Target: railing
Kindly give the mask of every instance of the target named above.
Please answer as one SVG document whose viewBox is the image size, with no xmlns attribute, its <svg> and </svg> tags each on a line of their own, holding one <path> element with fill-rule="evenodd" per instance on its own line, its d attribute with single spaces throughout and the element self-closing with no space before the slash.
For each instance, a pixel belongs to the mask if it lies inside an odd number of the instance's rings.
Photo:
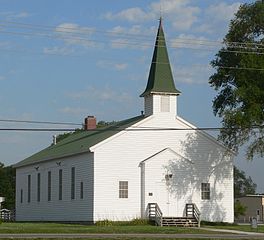
<svg viewBox="0 0 264 240">
<path fill-rule="evenodd" d="M 4 221 L 15 221 L 15 210 L 2 209 L 1 211 L 0 209 L 0 219 Z"/>
<path fill-rule="evenodd" d="M 201 214 L 197 206 L 195 205 L 197 204 L 192 203 L 190 204 L 186 204 L 186 217 L 192 217 L 196 219 L 198 223 L 198 227 L 200 227 L 200 216 Z"/>
<path fill-rule="evenodd" d="M 154 220 L 155 224 L 159 226 L 162 226 L 162 212 L 159 207 L 157 203 L 149 203 L 148 206 L 148 212 L 149 218 L 150 220 Z"/>
</svg>

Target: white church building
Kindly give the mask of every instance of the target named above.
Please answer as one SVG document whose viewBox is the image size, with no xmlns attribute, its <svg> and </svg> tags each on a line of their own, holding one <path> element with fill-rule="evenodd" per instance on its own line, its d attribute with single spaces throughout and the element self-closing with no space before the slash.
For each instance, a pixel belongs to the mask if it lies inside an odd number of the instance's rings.
<svg viewBox="0 0 264 240">
<path fill-rule="evenodd" d="M 233 161 L 234 153 L 223 146 L 216 139 L 192 125 L 177 114 L 177 99 L 181 93 L 175 87 L 166 46 L 161 19 L 160 21 L 146 89 L 141 95 L 144 99 L 144 114 L 125 120 L 104 128 L 96 128 L 95 118 L 91 117 L 86 118 L 85 130 L 74 133 L 65 139 L 23 160 L 15 165 L 16 169 L 16 221 L 60 221 L 95 222 L 101 220 L 130 220 L 136 218 L 147 218 L 151 215 L 150 208 L 154 206 L 161 217 L 186 217 L 188 204 L 193 204 L 200 214 L 200 220 L 213 221 L 233 222 L 234 218 L 233 199 Z"/>
</svg>

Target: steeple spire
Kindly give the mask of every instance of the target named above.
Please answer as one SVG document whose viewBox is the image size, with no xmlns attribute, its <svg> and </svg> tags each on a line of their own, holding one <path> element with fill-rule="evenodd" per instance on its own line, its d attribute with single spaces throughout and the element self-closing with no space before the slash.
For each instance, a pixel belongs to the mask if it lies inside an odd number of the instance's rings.
<svg viewBox="0 0 264 240">
<path fill-rule="evenodd" d="M 139 96 L 143 97 L 150 94 L 156 93 L 174 95 L 179 95 L 180 93 L 181 92 L 176 89 L 174 82 L 170 65 L 167 49 L 163 30 L 162 23 L 162 17 L 160 17 L 159 22 L 159 26 L 156 38 L 156 41 L 153 56 L 149 74 L 148 81 L 145 91 Z"/>
</svg>

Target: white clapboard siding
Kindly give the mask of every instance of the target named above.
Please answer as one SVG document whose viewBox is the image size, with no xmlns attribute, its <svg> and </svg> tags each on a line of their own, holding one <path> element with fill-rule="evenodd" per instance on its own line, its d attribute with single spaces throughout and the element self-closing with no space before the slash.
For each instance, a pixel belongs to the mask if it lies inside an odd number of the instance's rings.
<svg viewBox="0 0 264 240">
<path fill-rule="evenodd" d="M 93 221 L 93 154 L 89 153 L 66 158 L 49 161 L 24 167 L 18 168 L 16 174 L 16 217 L 17 221 Z M 71 168 L 75 166 L 75 199 L 71 200 Z M 31 177 L 31 200 L 29 204 L 27 201 L 27 177 L 30 173 Z M 59 200 L 59 169 L 63 170 L 62 200 Z M 37 201 L 37 174 L 41 173 L 41 191 L 40 202 Z M 52 181 L 51 190 L 51 201 L 48 201 L 48 171 L 51 171 L 51 177 Z M 80 182 L 83 182 L 84 186 L 84 198 L 80 200 Z M 23 189 L 23 203 L 19 202 L 21 201 L 21 189 Z M 39 167 L 37 171 L 34 167 Z"/>
<path fill-rule="evenodd" d="M 141 174 L 140 163 L 151 156 L 166 148 L 170 148 L 184 158 L 192 162 L 191 167 L 184 169 L 184 165 L 182 165 L 179 174 L 180 178 L 174 181 L 178 182 L 185 181 L 187 191 L 185 196 L 185 190 L 178 198 L 177 214 L 183 214 L 185 204 L 191 202 L 196 203 L 202 212 L 202 216 L 204 220 L 233 222 L 233 185 L 232 158 L 229 152 L 210 137 L 204 134 L 191 130 L 178 131 L 168 130 L 157 130 L 151 131 L 147 130 L 145 131 L 129 131 L 120 133 L 91 148 L 95 155 L 95 186 L 94 213 L 95 221 L 101 219 L 126 220 L 136 217 L 141 216 L 141 182 L 140 178 Z M 137 124 L 141 127 L 151 127 L 157 128 L 166 126 L 168 128 L 187 128 L 188 126 L 170 113 L 165 113 L 155 116 L 151 116 Z M 200 188 L 201 182 L 210 182 L 212 190 L 211 191 L 212 196 L 210 201 L 201 200 L 201 193 Z M 118 194 L 118 181 L 128 181 L 128 199 L 119 199 Z M 154 175 L 148 178 L 160 176 L 162 170 L 157 168 L 149 172 Z M 214 208 L 217 214 L 211 214 Z M 178 178 L 176 172 L 174 177 Z"/>
</svg>

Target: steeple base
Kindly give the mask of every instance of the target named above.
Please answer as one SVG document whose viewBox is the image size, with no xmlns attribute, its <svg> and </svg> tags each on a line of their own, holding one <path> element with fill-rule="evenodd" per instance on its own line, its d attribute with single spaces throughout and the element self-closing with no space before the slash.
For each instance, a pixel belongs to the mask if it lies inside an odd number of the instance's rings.
<svg viewBox="0 0 264 240">
<path fill-rule="evenodd" d="M 176 95 L 162 94 L 150 94 L 144 97 L 145 115 L 148 116 L 152 115 L 169 113 L 172 115 L 176 116 L 177 114 L 177 97 Z"/>
</svg>

